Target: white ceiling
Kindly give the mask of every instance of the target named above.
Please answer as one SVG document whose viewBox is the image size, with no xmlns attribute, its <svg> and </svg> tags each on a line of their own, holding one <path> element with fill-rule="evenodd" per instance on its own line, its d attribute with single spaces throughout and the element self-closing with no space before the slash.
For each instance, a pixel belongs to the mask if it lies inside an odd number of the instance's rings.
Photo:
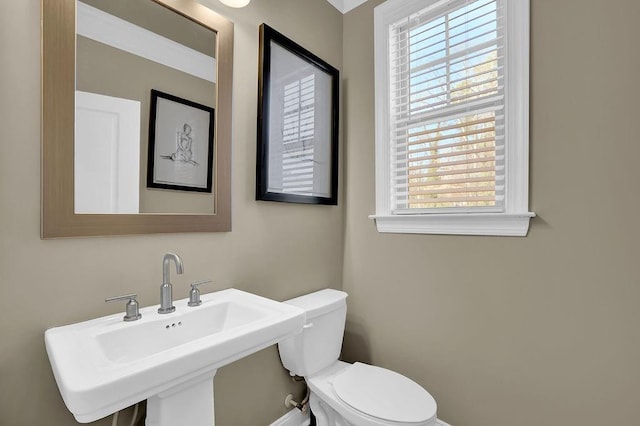
<svg viewBox="0 0 640 426">
<path fill-rule="evenodd" d="M 348 12 L 351 10 L 367 1 L 368 0 L 326 0 L 330 3 L 337 9 L 343 13 L 343 14 Z"/>
</svg>

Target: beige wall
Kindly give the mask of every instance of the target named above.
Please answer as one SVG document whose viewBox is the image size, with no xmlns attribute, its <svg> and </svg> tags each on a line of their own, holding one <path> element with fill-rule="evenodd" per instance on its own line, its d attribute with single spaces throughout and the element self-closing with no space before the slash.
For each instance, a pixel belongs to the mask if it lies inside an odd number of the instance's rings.
<svg viewBox="0 0 640 426">
<path fill-rule="evenodd" d="M 640 3 L 636 0 L 532 0 L 531 129 L 531 209 L 538 213 L 527 238 L 464 237 L 378 234 L 367 215 L 374 213 L 373 7 L 382 1 L 372 0 L 344 16 L 344 71 L 346 203 L 344 288 L 350 295 L 345 357 L 365 359 L 408 375 L 429 389 L 438 402 L 441 417 L 455 426 L 588 426 L 637 424 L 640 398 L 640 283 L 638 276 L 640 189 L 638 118 L 640 42 Z"/>
<path fill-rule="evenodd" d="M 340 69 L 342 60 L 342 16 L 326 2 L 313 0 L 280 0 L 254 1 L 247 9 L 231 10 L 211 2 L 236 22 L 234 99 L 233 232 L 52 240 L 40 240 L 40 112 L 40 8 L 38 0 L 4 1 L 0 21 L 0 122 L 2 126 L 0 165 L 0 375 L 0 424 L 4 426 L 75 425 L 57 390 L 45 352 L 43 334 L 45 328 L 66 324 L 120 311 L 122 306 L 103 304 L 104 297 L 135 291 L 144 306 L 158 303 L 162 255 L 169 250 L 179 253 L 185 262 L 185 275 L 173 277 L 175 298 L 187 297 L 189 282 L 205 278 L 215 280 L 206 292 L 232 286 L 279 300 L 285 299 L 325 287 L 341 285 L 343 212 L 341 207 L 295 205 L 254 201 L 258 49 L 258 25 L 264 21 L 291 36 Z M 301 388 L 292 385 L 281 365 L 275 347 L 271 348 L 219 370 L 216 382 L 216 406 L 218 425 L 224 426 L 268 424 L 286 412 L 283 403 L 286 394 Z M 105 419 L 97 424 L 108 425 L 111 420 Z"/>
</svg>

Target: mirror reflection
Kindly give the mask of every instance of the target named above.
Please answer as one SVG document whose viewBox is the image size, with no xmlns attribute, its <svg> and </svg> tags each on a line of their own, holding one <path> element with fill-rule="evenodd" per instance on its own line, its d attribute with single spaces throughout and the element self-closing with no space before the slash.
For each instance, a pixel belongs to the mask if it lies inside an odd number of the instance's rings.
<svg viewBox="0 0 640 426">
<path fill-rule="evenodd" d="M 168 213 L 191 214 L 212 214 L 215 210 L 214 199 L 216 184 L 212 180 L 216 146 L 215 133 L 216 99 L 216 33 L 151 0 L 84 0 L 77 2 L 76 67 L 76 124 L 74 174 L 75 212 L 94 214 Z"/>
</svg>

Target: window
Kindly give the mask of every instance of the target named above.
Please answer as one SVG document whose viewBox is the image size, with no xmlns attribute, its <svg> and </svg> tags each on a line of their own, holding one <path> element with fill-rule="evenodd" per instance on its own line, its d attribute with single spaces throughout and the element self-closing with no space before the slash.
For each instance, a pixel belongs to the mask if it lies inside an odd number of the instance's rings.
<svg viewBox="0 0 640 426">
<path fill-rule="evenodd" d="M 376 213 L 373 217 L 380 232 L 429 233 L 483 235 L 526 235 L 532 213 L 528 212 L 528 146 L 529 0 L 389 0 L 375 9 L 376 57 Z"/>
</svg>

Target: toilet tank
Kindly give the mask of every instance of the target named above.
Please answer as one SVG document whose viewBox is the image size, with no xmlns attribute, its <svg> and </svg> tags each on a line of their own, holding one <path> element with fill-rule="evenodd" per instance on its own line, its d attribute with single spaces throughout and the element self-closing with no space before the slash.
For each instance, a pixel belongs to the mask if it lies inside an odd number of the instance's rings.
<svg viewBox="0 0 640 426">
<path fill-rule="evenodd" d="M 302 332 L 279 343 L 278 347 L 283 366 L 293 375 L 308 377 L 335 363 L 338 359 L 341 351 L 346 317 L 346 301 L 347 293 L 331 289 L 325 289 L 320 291 L 301 296 L 284 302 L 304 309 L 306 313 L 306 321 Z"/>
</svg>

